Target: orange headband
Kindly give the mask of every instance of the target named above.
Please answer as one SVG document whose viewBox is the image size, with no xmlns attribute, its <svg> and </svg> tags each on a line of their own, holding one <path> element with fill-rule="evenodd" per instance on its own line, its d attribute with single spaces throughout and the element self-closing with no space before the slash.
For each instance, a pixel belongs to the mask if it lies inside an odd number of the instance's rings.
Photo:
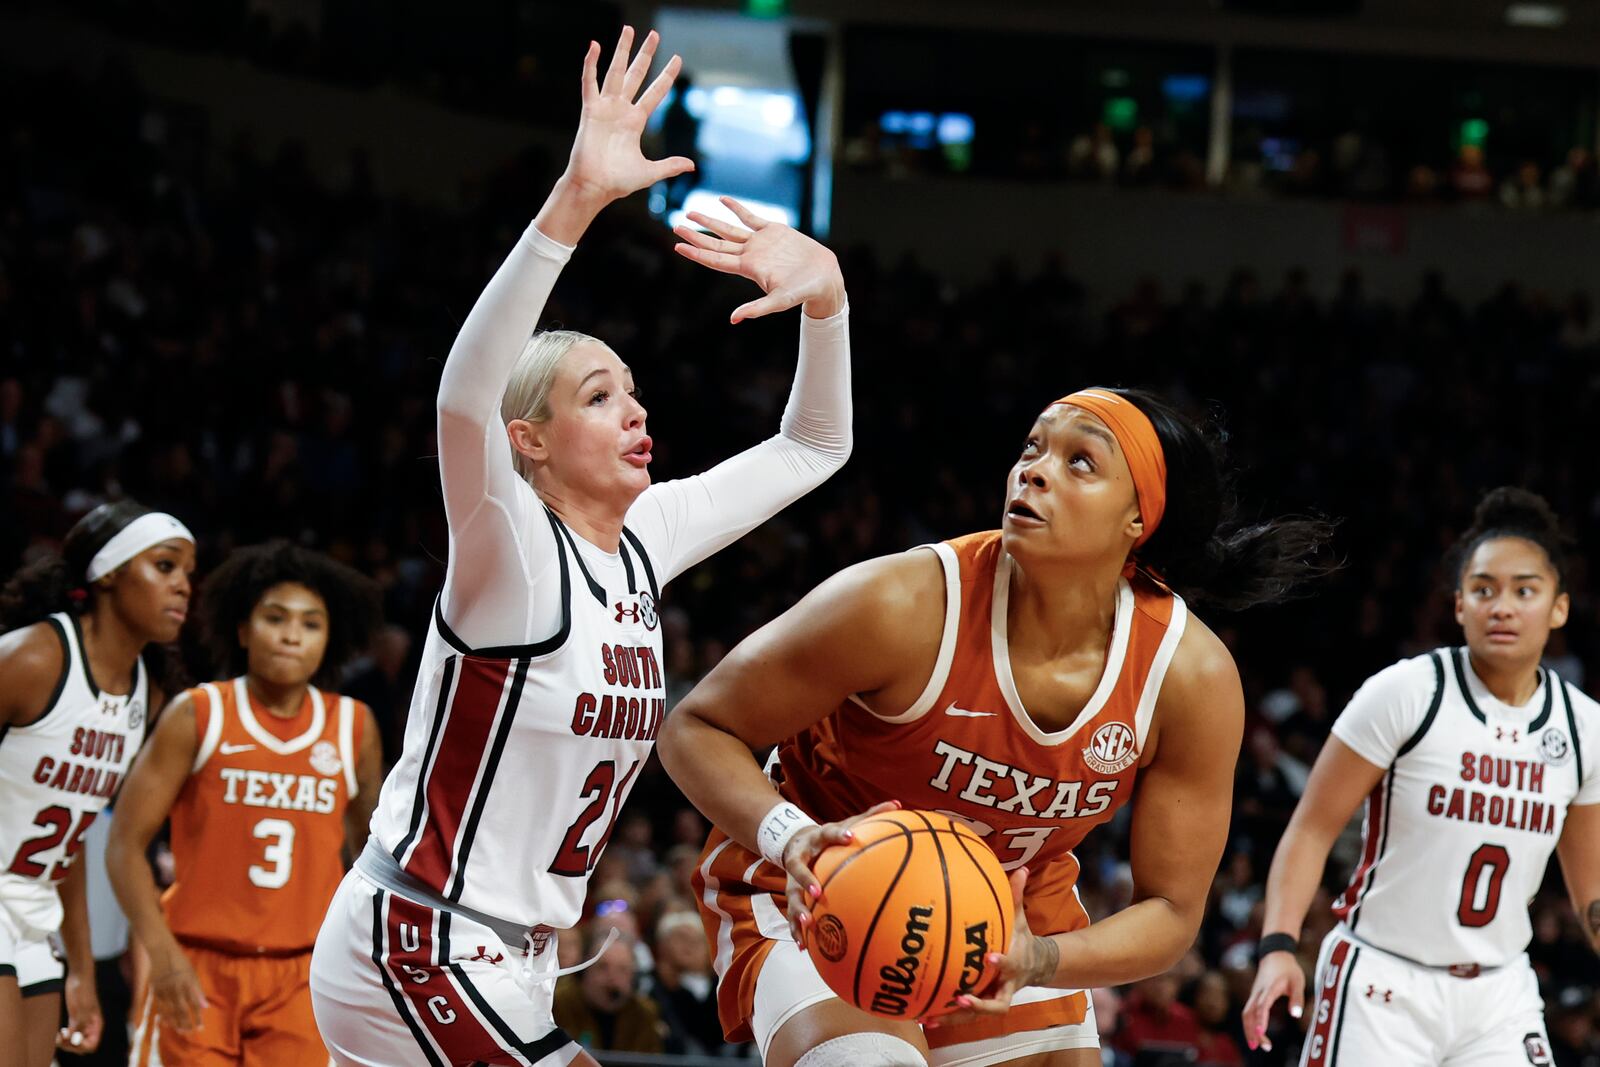
<svg viewBox="0 0 1600 1067">
<path fill-rule="evenodd" d="M 1134 546 L 1135 551 L 1149 540 L 1159 526 L 1164 514 L 1166 495 L 1166 466 L 1163 449 L 1152 422 L 1135 404 L 1118 395 L 1103 389 L 1079 390 L 1054 402 L 1075 406 L 1094 414 L 1109 427 L 1125 455 L 1131 472 L 1144 530 Z"/>
</svg>

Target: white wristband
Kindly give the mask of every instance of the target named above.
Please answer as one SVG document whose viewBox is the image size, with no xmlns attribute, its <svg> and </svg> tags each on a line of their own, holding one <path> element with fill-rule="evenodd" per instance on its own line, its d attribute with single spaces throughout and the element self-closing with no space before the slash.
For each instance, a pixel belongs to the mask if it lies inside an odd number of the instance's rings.
<svg viewBox="0 0 1600 1067">
<path fill-rule="evenodd" d="M 802 829 L 818 824 L 788 800 L 780 800 L 764 817 L 757 831 L 758 846 L 763 857 L 775 866 L 782 867 L 784 851 L 791 838 Z"/>
</svg>

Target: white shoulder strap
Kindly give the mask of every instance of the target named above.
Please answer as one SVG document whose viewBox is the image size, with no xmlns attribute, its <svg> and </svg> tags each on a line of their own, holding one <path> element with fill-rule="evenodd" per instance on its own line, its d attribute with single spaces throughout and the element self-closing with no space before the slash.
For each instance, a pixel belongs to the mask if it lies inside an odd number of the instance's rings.
<svg viewBox="0 0 1600 1067">
<path fill-rule="evenodd" d="M 214 683 L 205 683 L 199 688 L 207 695 L 209 712 L 205 735 L 201 738 L 191 770 L 191 774 L 197 773 L 216 751 L 221 738 L 225 709 L 219 689 Z"/>
<path fill-rule="evenodd" d="M 960 561 L 949 544 L 935 543 L 917 547 L 931 549 L 940 560 L 944 572 L 946 601 L 942 636 L 934 668 L 923 691 L 910 707 L 898 715 L 883 715 L 871 709 L 854 694 L 850 699 L 882 721 L 898 724 L 914 721 L 926 715 L 944 688 L 955 653 L 961 606 Z"/>
<path fill-rule="evenodd" d="M 348 696 L 341 696 L 339 702 L 339 747 L 346 781 L 348 798 L 353 799 L 359 792 L 355 748 L 353 737 L 356 717 L 354 703 Z"/>
<path fill-rule="evenodd" d="M 1135 715 L 1135 732 L 1136 750 L 1142 753 L 1164 678 L 1183 635 L 1187 620 L 1187 608 L 1182 598 L 1174 595 L 1170 620 L 1149 669 Z"/>
</svg>

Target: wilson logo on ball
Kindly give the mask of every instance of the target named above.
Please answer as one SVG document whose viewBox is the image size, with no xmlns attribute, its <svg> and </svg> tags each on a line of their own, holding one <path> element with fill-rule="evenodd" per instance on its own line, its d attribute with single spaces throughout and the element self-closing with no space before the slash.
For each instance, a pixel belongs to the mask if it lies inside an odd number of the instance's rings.
<svg viewBox="0 0 1600 1067">
<path fill-rule="evenodd" d="M 848 947 L 848 938 L 843 924 L 836 916 L 829 914 L 821 917 L 815 924 L 812 935 L 817 951 L 824 957 L 834 963 L 843 959 Z"/>
<path fill-rule="evenodd" d="M 879 973 L 880 985 L 872 1000 L 872 1010 L 877 1013 L 894 1016 L 904 1015 L 915 983 L 922 953 L 926 946 L 926 935 L 930 928 L 929 919 L 934 913 L 931 907 L 912 906 L 909 910 L 904 933 L 900 943 L 901 957 L 892 964 L 881 967 Z"/>
<path fill-rule="evenodd" d="M 1135 761 L 1138 755 L 1133 732 L 1126 724 L 1113 722 L 1105 725 L 1095 732 L 1084 752 L 1084 759 L 1088 766 L 1099 774 L 1115 774 L 1125 769 Z"/>
</svg>

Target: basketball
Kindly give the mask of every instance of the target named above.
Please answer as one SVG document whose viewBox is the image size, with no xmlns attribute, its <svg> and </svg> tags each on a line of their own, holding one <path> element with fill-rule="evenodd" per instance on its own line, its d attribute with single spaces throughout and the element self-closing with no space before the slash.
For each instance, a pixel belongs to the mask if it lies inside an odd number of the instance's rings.
<svg viewBox="0 0 1600 1067">
<path fill-rule="evenodd" d="M 822 890 L 808 933 L 808 949 L 821 976 L 841 998 L 877 1016 L 910 1020 L 951 1011 L 958 994 L 982 992 L 992 979 L 987 954 L 1008 949 L 1014 905 L 1007 877 L 990 848 L 969 827 L 940 813 L 910 810 L 877 814 L 853 826 L 854 841 L 825 850 L 813 866 Z"/>
</svg>

